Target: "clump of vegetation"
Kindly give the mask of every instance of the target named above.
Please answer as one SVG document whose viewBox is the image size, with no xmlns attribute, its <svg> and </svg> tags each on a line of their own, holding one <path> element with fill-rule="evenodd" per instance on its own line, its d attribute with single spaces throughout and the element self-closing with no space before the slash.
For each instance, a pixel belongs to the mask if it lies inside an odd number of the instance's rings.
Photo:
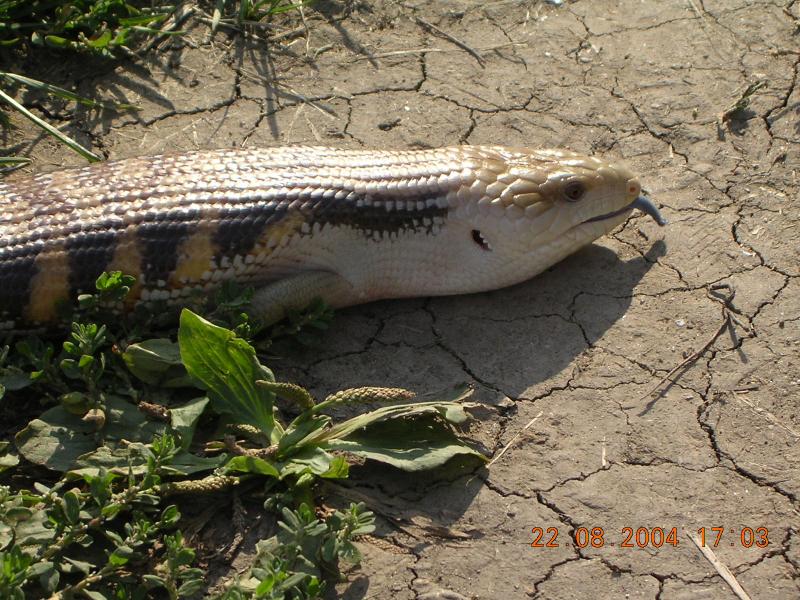
<svg viewBox="0 0 800 600">
<path fill-rule="evenodd" d="M 153 45 L 162 37 L 184 35 L 178 27 L 193 12 L 202 12 L 198 7 L 180 2 L 155 4 L 149 0 L 0 0 L 0 50 L 30 53 L 42 49 L 87 55 L 108 60 L 129 56 L 140 50 L 148 39 Z M 4 104 L 31 121 L 40 129 L 58 140 L 90 162 L 100 161 L 101 157 L 71 138 L 31 111 L 13 97 L 12 90 L 21 87 L 90 106 L 118 111 L 137 109 L 129 104 L 104 102 L 81 96 L 69 90 L 16 73 L 0 72 L 0 104 Z M 288 11 L 299 9 L 305 1 L 294 3 L 288 0 L 217 0 L 211 18 L 206 20 L 214 31 L 220 23 L 234 24 L 240 27 L 258 25 L 264 20 Z M 27 164 L 27 159 L 16 157 L 0 157 L 0 167 L 12 168 Z M 0 126 L 9 127 L 9 118 L 0 110 Z"/>
<path fill-rule="evenodd" d="M 107 58 L 114 58 L 131 53 L 139 42 L 152 36 L 181 35 L 183 31 L 168 29 L 163 26 L 180 11 L 185 11 L 187 7 L 181 3 L 155 4 L 149 0 L 1 0 L 0 5 L 0 46 L 11 47 L 34 46 L 89 54 Z M 214 7 L 214 18 L 218 20 L 229 15 L 240 24 L 253 23 L 300 7 L 304 2 L 295 3 L 285 0 L 217 0 Z"/>
<path fill-rule="evenodd" d="M 324 518 L 315 512 L 319 481 L 347 478 L 351 467 L 368 459 L 409 471 L 438 468 L 456 456 L 481 461 L 484 457 L 460 438 L 456 427 L 467 420 L 466 389 L 436 401 L 409 404 L 414 394 L 394 388 L 359 388 L 340 391 L 319 402 L 299 385 L 277 381 L 247 339 L 184 308 L 176 339 L 150 336 L 138 320 L 107 317 L 133 286 L 133 279 L 116 272 L 99 277 L 95 294 L 82 296 L 69 337 L 60 344 L 30 336 L 3 347 L 0 353 L 0 403 L 39 402 L 46 408 L 15 436 L 14 444 L 0 446 L 0 469 L 11 484 L 0 489 L 0 597 L 40 597 L 141 598 L 151 594 L 179 598 L 194 596 L 208 586 L 181 529 L 180 501 L 233 488 L 266 494 L 265 508 L 279 519 L 279 533 L 259 544 L 256 562 L 247 575 L 221 591 L 223 598 L 315 598 L 339 572 L 339 561 L 357 564 L 361 556 L 352 541 L 374 528 L 374 517 L 362 504 L 328 512 Z M 276 331 L 282 334 L 302 332 L 310 322 L 321 328 L 328 310 L 317 306 Z M 336 408 L 378 403 L 389 404 L 344 420 L 335 419 Z M 50 485 L 32 474 L 35 467 L 57 474 Z M 146 582 L 145 596 L 136 582 Z"/>
<path fill-rule="evenodd" d="M 329 583 L 341 577 L 339 563 L 359 564 L 361 556 L 354 542 L 374 530 L 375 517 L 362 503 L 336 509 L 318 506 L 320 482 L 348 478 L 351 468 L 371 459 L 408 472 L 441 467 L 455 456 L 480 462 L 485 458 L 461 439 L 458 426 L 468 419 L 467 389 L 455 390 L 435 401 L 413 404 L 410 391 L 390 388 L 345 389 L 320 401 L 300 386 L 276 380 L 271 370 L 260 362 L 256 350 L 287 339 L 311 346 L 328 325 L 332 311 L 319 301 L 266 332 L 246 315 L 249 291 L 225 288 L 212 312 L 182 311 L 178 332 L 161 327 L 156 314 L 119 317 L 118 309 L 135 282 L 131 277 L 114 272 L 97 278 L 96 293 L 81 296 L 68 336 L 58 344 L 51 338 L 32 336 L 0 339 L 0 413 L 6 414 L 5 430 L 14 433 L 13 440 L 0 441 L 0 598 L 103 599 L 188 598 L 210 593 L 180 507 L 205 495 L 236 489 L 238 493 L 265 497 L 264 510 L 274 514 L 278 533 L 258 544 L 255 562 L 245 575 L 216 589 L 216 597 L 227 599 L 317 599 Z M 135 0 L 0 0 L 0 45 L 14 52 L 59 51 L 89 55 L 105 60 L 122 58 L 143 47 L 141 41 L 177 35 L 187 4 L 157 4 Z M 0 71 L 0 100 L 91 162 L 101 159 L 16 101 L 13 91 L 21 87 L 97 108 L 135 111 L 135 106 L 100 102 L 20 74 Z M 218 0 L 204 21 L 213 29 L 220 25 L 265 29 L 263 20 L 303 5 L 285 0 Z M 383 406 L 340 421 L 335 418 L 336 408 L 375 405 Z M 41 414 L 17 426 L 21 406 L 41 406 Z M 18 166 L 29 161 L 21 157 L 0 157 L 0 166 Z M 0 125 L 11 125 L 0 110 Z"/>
<path fill-rule="evenodd" d="M 113 58 L 120 49 L 128 50 L 137 38 L 161 32 L 157 26 L 168 18 L 175 8 L 171 6 L 153 7 L 152 3 L 121 0 L 73 0 L 69 1 L 33 0 L 5 0 L 0 3 L 0 45 L 11 46 L 26 44 L 94 54 Z"/>
</svg>

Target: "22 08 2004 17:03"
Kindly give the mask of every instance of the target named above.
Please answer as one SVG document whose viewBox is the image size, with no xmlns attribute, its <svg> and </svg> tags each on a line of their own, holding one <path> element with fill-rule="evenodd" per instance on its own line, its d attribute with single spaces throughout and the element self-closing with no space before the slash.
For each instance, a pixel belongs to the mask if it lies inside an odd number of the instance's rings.
<svg viewBox="0 0 800 600">
<path fill-rule="evenodd" d="M 531 528 L 532 540 L 529 545 L 533 548 L 555 548 L 564 545 L 573 545 L 579 548 L 601 548 L 607 546 L 625 548 L 659 548 L 665 546 L 677 547 L 680 543 L 679 531 L 677 527 L 623 527 L 616 531 L 602 527 L 577 527 L 572 533 L 567 535 L 567 541 L 562 544 L 559 538 L 561 534 L 557 527 L 535 527 Z M 716 527 L 702 527 L 695 529 L 693 537 L 700 546 L 716 547 L 722 544 L 747 548 L 765 548 L 770 544 L 768 528 L 744 526 L 736 528 Z"/>
</svg>

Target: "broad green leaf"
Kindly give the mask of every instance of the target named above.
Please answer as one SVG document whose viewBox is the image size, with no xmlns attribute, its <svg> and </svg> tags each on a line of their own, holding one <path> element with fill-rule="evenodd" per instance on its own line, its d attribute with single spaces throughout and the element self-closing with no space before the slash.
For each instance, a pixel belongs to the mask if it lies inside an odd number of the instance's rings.
<svg viewBox="0 0 800 600">
<path fill-rule="evenodd" d="M 147 464 L 144 452 L 145 443 L 132 443 L 122 447 L 114 448 L 102 447 L 90 453 L 82 455 L 75 460 L 73 469 L 69 471 L 69 475 L 82 477 L 86 475 L 98 476 L 102 469 L 119 474 L 126 475 L 130 472 L 135 475 L 143 475 L 147 469 Z M 180 451 L 170 461 L 169 468 L 177 474 L 190 475 L 219 468 L 225 461 L 225 456 L 207 457 L 197 456 L 185 451 Z"/>
<path fill-rule="evenodd" d="M 5 547 L 11 542 L 13 536 L 14 543 L 19 547 L 36 546 L 46 545 L 52 541 L 55 532 L 51 523 L 47 522 L 47 515 L 45 510 L 34 510 L 29 518 L 14 523 L 10 518 L 5 522 L 0 521 L 0 546 Z"/>
<path fill-rule="evenodd" d="M 237 456 L 229 460 L 226 465 L 226 469 L 233 471 L 252 473 L 278 478 L 281 476 L 277 468 L 265 460 L 257 457 L 245 456 Z"/>
<path fill-rule="evenodd" d="M 147 340 L 137 344 L 133 344 L 128 347 L 123 355 L 123 359 L 131 372 L 141 380 L 152 385 L 169 388 L 191 386 L 192 382 L 188 376 L 182 363 L 179 345 L 171 340 L 158 338 Z"/>
<path fill-rule="evenodd" d="M 304 440 L 323 428 L 331 421 L 330 417 L 323 415 L 313 415 L 309 417 L 300 417 L 291 423 L 278 443 L 279 456 L 289 455 L 297 449 L 301 448 L 304 444 Z"/>
<path fill-rule="evenodd" d="M 25 388 L 31 385 L 33 381 L 28 373 L 20 372 L 13 372 L 9 370 L 4 375 L 0 376 L 0 385 L 8 391 L 17 391 Z"/>
<path fill-rule="evenodd" d="M 349 465 L 343 456 L 335 456 L 331 462 L 327 471 L 320 474 L 320 477 L 331 479 L 346 479 L 349 475 Z"/>
<path fill-rule="evenodd" d="M 178 598 L 185 598 L 194 596 L 204 590 L 206 586 L 206 582 L 202 578 L 198 577 L 197 579 L 192 579 L 182 584 L 178 589 Z"/>
<path fill-rule="evenodd" d="M 208 397 L 201 397 L 190 401 L 184 405 L 170 410 L 170 419 L 172 428 L 180 435 L 182 449 L 187 449 L 191 443 L 195 430 L 198 421 L 205 409 L 209 401 Z"/>
<path fill-rule="evenodd" d="M 149 587 L 166 587 L 166 581 L 161 577 L 156 575 L 148 574 L 144 574 L 142 577 L 143 582 Z"/>
<path fill-rule="evenodd" d="M 346 451 L 362 457 L 385 463 L 406 471 L 419 471 L 433 469 L 441 466 L 455 456 L 471 456 L 483 461 L 487 458 L 463 442 L 437 418 L 396 419 L 374 424 L 366 430 L 351 434 L 347 439 L 334 439 L 325 443 L 323 447 L 328 450 Z"/>
<path fill-rule="evenodd" d="M 272 373 L 258 362 L 255 352 L 252 346 L 229 330 L 215 325 L 185 308 L 181 314 L 178 337 L 182 360 L 187 370 L 208 392 L 212 407 L 219 413 L 230 415 L 235 422 L 249 424 L 259 428 L 275 443 L 282 435 L 282 428 L 274 422 L 273 411 L 274 395 L 268 390 L 255 384 L 259 380 L 275 381 Z"/>
<path fill-rule="evenodd" d="M 281 477 L 291 474 L 298 476 L 305 472 L 309 472 L 315 475 L 321 475 L 330 471 L 334 456 L 319 447 L 313 446 L 303 448 L 286 459 L 276 463 L 281 473 Z"/>
<path fill-rule="evenodd" d="M 80 417 L 69 413 L 60 405 L 46 411 L 16 435 L 15 440 L 19 452 L 29 461 L 57 471 L 68 471 L 79 457 L 98 448 L 97 433 L 93 424 L 82 421 Z M 149 441 L 156 435 L 164 432 L 166 424 L 150 421 L 132 404 L 120 398 L 111 396 L 107 399 L 105 409 L 106 423 L 102 431 L 104 444 L 113 446 L 121 440 L 132 441 Z"/>
<path fill-rule="evenodd" d="M 74 491 L 71 490 L 66 492 L 63 496 L 62 506 L 66 517 L 70 524 L 74 524 L 78 522 L 81 503 L 79 497 Z"/>
<path fill-rule="evenodd" d="M 373 411 L 352 418 L 323 431 L 309 436 L 305 443 L 347 438 L 359 430 L 387 420 L 409 420 L 431 415 L 440 417 L 444 421 L 456 424 L 462 423 L 469 418 L 464 408 L 476 408 L 480 405 L 472 403 L 438 402 L 427 402 L 415 404 L 404 404 L 379 408 Z"/>
<path fill-rule="evenodd" d="M 52 562 L 48 561 L 45 562 L 35 563 L 31 569 L 38 571 L 36 574 L 39 578 L 39 582 L 43 589 L 51 593 L 55 591 L 58 585 L 60 579 L 60 575 Z"/>
<path fill-rule="evenodd" d="M 95 567 L 91 563 L 70 558 L 65 556 L 63 559 L 70 565 L 75 568 L 72 570 L 64 570 L 68 573 L 73 572 L 80 572 L 85 574 L 89 574 Z"/>
</svg>

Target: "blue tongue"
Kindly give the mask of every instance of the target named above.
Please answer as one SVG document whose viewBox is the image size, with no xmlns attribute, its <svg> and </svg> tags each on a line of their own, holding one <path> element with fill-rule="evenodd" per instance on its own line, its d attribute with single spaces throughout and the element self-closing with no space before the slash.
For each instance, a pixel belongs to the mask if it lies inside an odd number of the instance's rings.
<svg viewBox="0 0 800 600">
<path fill-rule="evenodd" d="M 668 222 L 660 213 L 657 208 L 650 199 L 644 196 L 638 196 L 628 208 L 636 208 L 649 215 L 657 222 L 659 226 L 665 226 Z"/>
<path fill-rule="evenodd" d="M 609 213 L 588 219 L 586 222 L 592 222 L 604 220 L 623 213 L 632 209 L 638 209 L 652 217 L 656 221 L 659 226 L 665 226 L 668 222 L 660 213 L 658 209 L 649 198 L 643 196 L 639 196 L 629 205 L 619 210 Z"/>
</svg>

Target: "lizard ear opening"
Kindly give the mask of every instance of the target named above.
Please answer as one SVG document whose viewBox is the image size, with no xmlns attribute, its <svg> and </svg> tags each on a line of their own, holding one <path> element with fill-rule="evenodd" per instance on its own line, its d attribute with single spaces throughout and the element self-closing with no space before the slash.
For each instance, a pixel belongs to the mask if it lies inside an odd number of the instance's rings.
<svg viewBox="0 0 800 600">
<path fill-rule="evenodd" d="M 471 232 L 472 240 L 484 250 L 487 251 L 491 251 L 491 248 L 489 244 L 485 239 L 479 230 L 473 229 Z"/>
</svg>

